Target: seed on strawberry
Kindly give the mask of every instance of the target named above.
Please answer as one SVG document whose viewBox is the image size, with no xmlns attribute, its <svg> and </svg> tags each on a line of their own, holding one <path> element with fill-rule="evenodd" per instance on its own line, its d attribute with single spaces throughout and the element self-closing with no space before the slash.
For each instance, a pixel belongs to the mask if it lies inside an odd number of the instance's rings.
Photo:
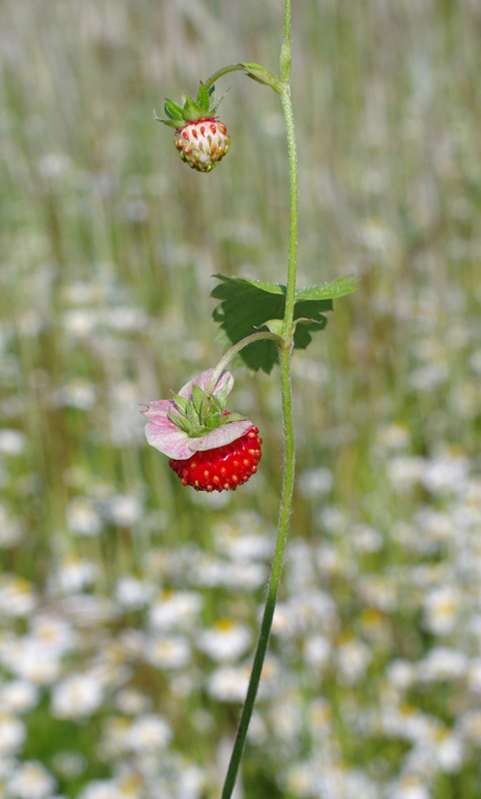
<svg viewBox="0 0 481 799">
<path fill-rule="evenodd" d="M 188 123 L 176 131 L 175 138 L 175 145 L 182 160 L 188 163 L 190 167 L 201 172 L 210 172 L 228 151 L 230 144 L 230 139 L 225 125 L 214 117 L 206 119 L 201 119 Z"/>
<path fill-rule="evenodd" d="M 188 485 L 192 486 L 198 491 L 208 491 L 236 490 L 237 486 L 248 481 L 251 476 L 257 471 L 257 465 L 261 457 L 261 448 L 262 440 L 258 435 L 259 431 L 257 427 L 252 427 L 247 433 L 230 443 L 210 450 L 198 451 L 191 457 L 185 460 L 169 459 L 169 465 L 179 477 L 184 486 Z"/>
</svg>

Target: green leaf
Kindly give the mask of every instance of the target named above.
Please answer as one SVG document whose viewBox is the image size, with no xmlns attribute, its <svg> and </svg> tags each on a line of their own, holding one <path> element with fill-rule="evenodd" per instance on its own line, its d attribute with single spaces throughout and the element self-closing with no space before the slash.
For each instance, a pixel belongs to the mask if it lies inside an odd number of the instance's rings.
<svg viewBox="0 0 481 799">
<path fill-rule="evenodd" d="M 213 313 L 214 320 L 218 322 L 232 345 L 249 335 L 260 330 L 267 330 L 267 323 L 284 318 L 286 287 L 281 285 L 265 283 L 245 278 L 234 278 L 220 273 L 214 276 L 223 281 L 215 287 L 210 296 L 220 300 Z M 311 331 L 323 329 L 327 323 L 327 319 L 322 313 L 333 309 L 331 299 L 313 300 L 309 299 L 296 302 L 294 314 L 294 318 L 308 317 L 312 322 L 297 326 L 294 336 L 294 348 L 305 348 L 311 339 Z M 239 354 L 246 366 L 255 371 L 262 368 L 268 375 L 279 358 L 276 343 L 270 340 L 262 340 L 248 345 Z"/>
<path fill-rule="evenodd" d="M 208 113 L 210 108 L 210 97 L 209 92 L 205 85 L 201 82 L 199 87 L 197 99 L 197 104 L 205 115 Z"/>
<path fill-rule="evenodd" d="M 297 290 L 295 295 L 296 301 L 303 300 L 336 299 L 348 294 L 356 290 L 358 286 L 358 281 L 350 276 L 346 276 L 337 280 L 314 286 L 303 289 Z"/>
</svg>

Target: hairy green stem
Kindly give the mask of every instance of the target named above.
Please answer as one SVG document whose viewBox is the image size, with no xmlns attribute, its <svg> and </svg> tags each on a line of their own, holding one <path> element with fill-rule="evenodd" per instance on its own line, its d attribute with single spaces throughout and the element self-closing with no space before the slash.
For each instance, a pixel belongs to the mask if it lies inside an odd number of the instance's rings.
<svg viewBox="0 0 481 799">
<path fill-rule="evenodd" d="M 222 793 L 222 799 L 230 799 L 235 783 L 245 743 L 248 728 L 255 702 L 260 681 L 276 604 L 281 574 L 284 551 L 292 505 L 294 484 L 295 462 L 294 438 L 292 410 L 291 372 L 290 367 L 291 349 L 279 348 L 285 444 L 285 463 L 282 493 L 279 516 L 277 537 L 266 601 L 246 697 Z"/>
<path fill-rule="evenodd" d="M 207 413 L 208 405 L 216 384 L 220 376 L 225 368 L 229 363 L 243 348 L 256 341 L 267 339 L 273 340 L 280 347 L 284 344 L 283 339 L 275 333 L 265 331 L 252 334 L 238 342 L 225 353 L 216 366 L 213 371 L 211 378 L 208 383 L 204 393 L 204 397 L 201 409 L 201 419 L 205 419 Z"/>
<path fill-rule="evenodd" d="M 286 0 L 284 39 L 281 51 L 281 99 L 286 122 L 289 161 L 290 209 L 287 286 L 285 310 L 281 338 L 284 345 L 279 347 L 285 456 L 283 483 L 278 524 L 278 530 L 266 602 L 245 701 L 222 793 L 222 799 L 231 799 L 259 686 L 275 609 L 279 587 L 285 546 L 292 506 L 295 470 L 295 446 L 293 425 L 291 380 L 292 328 L 294 315 L 297 261 L 298 219 L 298 173 L 295 134 L 289 82 L 291 67 L 290 26 L 290 0 Z"/>
<path fill-rule="evenodd" d="M 244 70 L 243 65 L 239 63 L 227 66 L 219 70 L 209 77 L 204 83 L 205 86 L 208 90 L 218 79 L 224 75 L 234 71 Z"/>
<path fill-rule="evenodd" d="M 281 97 L 286 123 L 289 160 L 290 188 L 290 209 L 289 232 L 287 288 L 284 322 L 282 332 L 283 337 L 286 338 L 292 326 L 294 314 L 296 281 L 298 239 L 298 170 L 294 123 L 289 84 L 285 83 Z"/>
</svg>

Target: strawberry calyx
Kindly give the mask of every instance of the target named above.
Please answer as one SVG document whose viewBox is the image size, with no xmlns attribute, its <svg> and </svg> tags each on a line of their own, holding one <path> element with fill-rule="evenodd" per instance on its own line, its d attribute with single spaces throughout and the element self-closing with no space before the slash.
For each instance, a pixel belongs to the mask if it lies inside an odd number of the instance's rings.
<svg viewBox="0 0 481 799">
<path fill-rule="evenodd" d="M 227 383 L 220 391 L 213 393 L 208 393 L 195 383 L 192 387 L 192 396 L 186 397 L 172 392 L 173 403 L 168 413 L 169 419 L 178 429 L 183 431 L 191 438 L 199 438 L 224 425 L 239 421 L 245 421 L 247 418 L 238 413 L 231 413 L 225 410 L 228 391 Z"/>
<path fill-rule="evenodd" d="M 156 120 L 179 131 L 189 123 L 198 122 L 209 122 L 216 121 L 215 112 L 222 98 L 216 102 L 215 97 L 215 86 L 213 85 L 208 89 L 201 81 L 196 101 L 186 93 L 182 93 L 180 104 L 170 99 L 166 99 L 164 108 L 167 119 L 161 119 L 155 115 Z"/>
</svg>

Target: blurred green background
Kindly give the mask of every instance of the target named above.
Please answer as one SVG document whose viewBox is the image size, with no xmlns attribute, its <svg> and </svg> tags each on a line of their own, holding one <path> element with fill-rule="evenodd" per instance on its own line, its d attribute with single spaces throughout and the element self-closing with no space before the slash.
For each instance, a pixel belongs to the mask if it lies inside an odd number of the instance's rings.
<svg viewBox="0 0 481 799">
<path fill-rule="evenodd" d="M 155 123 L 151 112 L 230 62 L 257 61 L 276 72 L 283 29 L 281 0 L 69 0 L 3 0 L 0 6 L 1 83 L 0 336 L 0 614 L 0 785 L 8 798 L 209 799 L 217 795 L 255 637 L 274 534 L 282 472 L 282 437 L 278 377 L 238 370 L 230 406 L 254 419 L 265 442 L 258 475 L 236 493 L 208 497 L 183 489 L 164 457 L 145 445 L 140 404 L 165 397 L 222 355 L 211 316 L 216 271 L 280 283 L 285 281 L 288 213 L 287 152 L 281 107 L 277 95 L 236 73 L 219 80 L 218 94 L 231 87 L 219 110 L 233 141 L 227 158 L 210 174 L 198 175 L 179 160 L 170 130 Z M 481 8 L 475 0 L 360 0 L 293 1 L 293 97 L 300 165 L 299 286 L 354 274 L 360 290 L 339 302 L 308 350 L 296 351 L 293 365 L 298 482 L 281 604 L 239 791 L 245 797 L 344 799 L 474 799 L 480 795 L 481 699 L 481 486 L 479 450 L 481 426 L 481 259 L 480 56 Z"/>
</svg>

